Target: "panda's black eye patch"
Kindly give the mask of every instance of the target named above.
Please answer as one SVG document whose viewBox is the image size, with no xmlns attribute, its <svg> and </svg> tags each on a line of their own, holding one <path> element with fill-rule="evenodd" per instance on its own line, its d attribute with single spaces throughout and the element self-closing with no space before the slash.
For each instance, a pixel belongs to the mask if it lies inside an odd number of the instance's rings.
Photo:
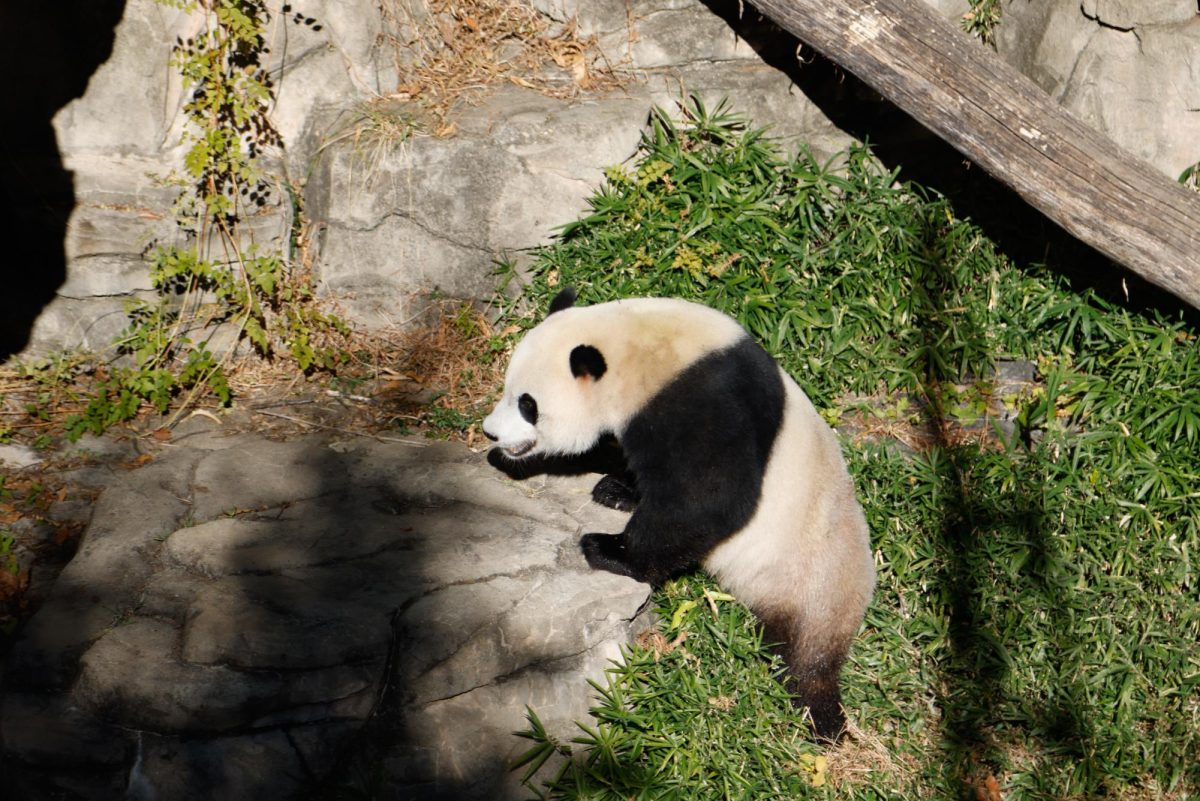
<svg viewBox="0 0 1200 801">
<path fill-rule="evenodd" d="M 521 415 L 526 421 L 532 425 L 536 424 L 538 417 L 538 409 L 536 400 L 527 393 L 521 395 L 518 400 L 518 409 Z"/>
</svg>

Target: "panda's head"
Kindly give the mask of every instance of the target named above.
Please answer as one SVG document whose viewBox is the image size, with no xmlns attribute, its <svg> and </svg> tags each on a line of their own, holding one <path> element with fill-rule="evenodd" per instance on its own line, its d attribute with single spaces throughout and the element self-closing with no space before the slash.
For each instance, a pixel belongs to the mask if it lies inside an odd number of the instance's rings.
<svg viewBox="0 0 1200 801">
<path fill-rule="evenodd" d="M 606 434 L 621 435 L 625 426 L 659 390 L 699 358 L 730 345 L 747 335 L 734 320 L 706 306 L 668 298 L 646 298 L 614 301 L 586 307 L 574 307 L 575 291 L 566 288 L 551 301 L 547 318 L 527 333 L 515 349 L 506 374 L 504 393 L 495 410 L 484 420 L 483 430 L 510 458 L 581 455 L 591 449 Z"/>
<path fill-rule="evenodd" d="M 587 326 L 580 327 L 575 317 L 582 309 L 572 309 L 576 296 L 573 289 L 568 288 L 559 293 L 551 303 L 546 320 L 529 332 L 515 349 L 506 374 L 504 393 L 498 405 L 483 423 L 484 434 L 511 458 L 579 454 L 593 446 L 608 429 L 607 421 L 598 413 L 602 383 L 608 370 L 608 364 L 599 346 L 588 341 Z"/>
</svg>

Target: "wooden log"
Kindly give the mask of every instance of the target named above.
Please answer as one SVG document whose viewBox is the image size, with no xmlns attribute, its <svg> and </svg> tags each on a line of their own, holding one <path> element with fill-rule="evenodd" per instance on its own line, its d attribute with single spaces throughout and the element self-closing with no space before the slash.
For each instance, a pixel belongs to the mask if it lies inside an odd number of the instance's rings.
<svg viewBox="0 0 1200 801">
<path fill-rule="evenodd" d="M 1082 241 L 1159 287 L 1200 309 L 1200 194 L 1181 186 L 1071 115 L 1026 77 L 920 0 L 751 0 L 762 14 L 859 78 L 1018 193 L 1033 206 Z"/>
</svg>

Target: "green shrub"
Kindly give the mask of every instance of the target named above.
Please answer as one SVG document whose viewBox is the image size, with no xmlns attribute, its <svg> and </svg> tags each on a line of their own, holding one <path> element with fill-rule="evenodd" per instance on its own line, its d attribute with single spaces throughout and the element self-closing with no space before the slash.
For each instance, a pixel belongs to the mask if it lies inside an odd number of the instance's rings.
<svg viewBox="0 0 1200 801">
<path fill-rule="evenodd" d="M 880 576 L 876 597 L 844 673 L 846 709 L 861 731 L 848 746 L 829 750 L 831 786 L 814 787 L 806 763 L 779 755 L 807 753 L 783 721 L 792 714 L 770 682 L 756 633 L 736 604 L 720 604 L 721 617 L 690 629 L 686 645 L 696 663 L 635 648 L 600 688 L 596 717 L 576 744 L 578 758 L 545 792 L 555 798 L 987 797 L 994 785 L 1008 799 L 1127 797 L 1184 799 L 1200 795 L 1200 568 L 1200 357 L 1194 328 L 1154 311 L 1134 314 L 1038 266 L 1017 267 L 970 222 L 957 219 L 949 202 L 881 170 L 863 148 L 832 165 L 819 165 L 806 153 L 786 160 L 742 120 L 693 100 L 679 124 L 658 112 L 632 164 L 611 170 L 585 216 L 535 259 L 528 294 L 542 309 L 564 284 L 578 287 L 582 304 L 640 295 L 672 295 L 697 300 L 736 316 L 835 421 L 856 414 L 867 396 L 888 405 L 893 422 L 923 435 L 915 452 L 888 439 L 852 438 L 843 443 L 873 534 Z M 1019 403 L 1018 431 L 1011 437 L 991 431 L 988 379 L 1001 357 L 1035 362 L 1038 386 Z M 737 674 L 737 697 L 757 710 L 750 719 L 736 709 L 714 711 L 696 700 Z M 532 717 L 530 763 L 568 745 L 552 742 Z M 679 588 L 671 585 L 657 595 L 659 607 L 677 609 Z"/>
</svg>

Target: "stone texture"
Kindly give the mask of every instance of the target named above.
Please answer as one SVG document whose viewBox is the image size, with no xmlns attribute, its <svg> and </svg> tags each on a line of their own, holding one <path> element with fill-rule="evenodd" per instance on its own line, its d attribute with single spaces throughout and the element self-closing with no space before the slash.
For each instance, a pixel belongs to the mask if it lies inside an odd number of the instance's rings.
<svg viewBox="0 0 1200 801">
<path fill-rule="evenodd" d="M 8 444 L 0 444 L 0 466 L 17 470 L 41 463 L 41 458 L 33 448 L 18 444 L 6 443 Z"/>
<path fill-rule="evenodd" d="M 271 50 L 275 57 L 275 68 L 289 77 L 278 85 L 277 102 L 272 112 L 272 121 L 288 146 L 285 157 L 290 174 L 303 175 L 323 132 L 313 130 L 314 126 L 329 122 L 325 111 L 344 107 L 348 101 L 386 92 L 394 83 L 395 69 L 381 82 L 382 53 L 376 41 L 383 33 L 383 22 L 378 12 L 366 14 L 360 3 L 318 1 L 304 4 L 302 13 L 318 22 L 314 25 L 296 24 L 285 18 L 272 27 Z"/>
<path fill-rule="evenodd" d="M 1053 0 L 1043 3 L 1014 3 L 1006 5 L 997 37 L 998 52 L 1084 121 L 1135 155 L 1141 157 L 1173 179 L 1200 158 L 1200 115 L 1194 111 L 1200 107 L 1200 15 L 1191 0 L 1162 0 L 1158 2 L 1126 2 L 1122 0 Z"/>
<path fill-rule="evenodd" d="M 1106 26 L 1124 30 L 1130 30 L 1151 25 L 1166 25 L 1193 21 L 1200 11 L 1192 0 L 1083 0 L 1081 6 L 1083 14 Z"/>
<path fill-rule="evenodd" d="M 194 31 L 196 23 L 186 14 L 150 0 L 128 0 L 116 34 L 111 56 L 94 74 L 85 95 L 64 107 L 55 119 L 60 149 L 69 154 L 99 153 L 116 155 L 120 152 L 143 155 L 159 153 L 167 142 L 182 95 L 180 83 L 169 78 L 167 61 L 176 36 L 187 36 Z"/>
<path fill-rule="evenodd" d="M 0 735 L 8 754 L 25 763 L 48 766 L 65 766 L 75 769 L 92 766 L 110 767 L 121 765 L 128 757 L 126 744 L 122 739 L 113 737 L 109 727 L 65 696 L 7 692 L 0 707 Z"/>
<path fill-rule="evenodd" d="M 216 799 L 279 797 L 279 789 L 308 785 L 311 781 L 304 759 L 287 733 L 279 730 L 237 736 L 182 740 L 148 734 L 139 735 L 141 761 L 130 779 L 127 801 L 209 801 Z M 269 764 L 274 773 L 265 773 L 261 768 Z"/>
<path fill-rule="evenodd" d="M 652 105 L 671 106 L 685 90 L 698 90 L 713 102 L 727 94 L 790 142 L 809 141 L 821 152 L 834 152 L 849 141 L 720 19 L 695 0 L 660 0 L 627 16 L 625 3 L 559 4 L 554 14 L 579 15 L 584 31 L 594 30 L 630 78 L 621 91 L 566 103 L 508 86 L 455 120 L 455 137 L 411 139 L 374 164 L 348 142 L 334 143 L 338 130 L 365 105 L 395 91 L 398 61 L 407 57 L 392 44 L 397 22 L 373 3 L 316 2 L 303 7 L 313 25 L 281 20 L 270 28 L 273 69 L 281 75 L 273 118 L 287 147 L 270 157 L 282 175 L 309 180 L 305 208 L 322 229 L 317 273 L 324 290 L 338 298 L 349 318 L 369 326 L 408 321 L 423 305 L 413 297 L 432 292 L 477 299 L 492 293 L 494 263 L 550 241 L 554 228 L 576 218 L 607 167 L 629 158 Z M 185 91 L 168 67 L 171 42 L 192 30 L 196 21 L 149 0 L 131 0 L 117 29 L 113 58 L 98 71 L 87 94 L 67 105 L 54 120 L 64 161 L 75 177 L 76 209 L 68 226 L 68 278 L 32 332 L 31 354 L 77 345 L 102 348 L 124 327 L 123 300 L 149 291 L 144 254 L 150 244 L 178 239 L 170 208 L 176 192 L 160 180 L 180 165 Z M 264 246 L 280 243 L 287 230 L 286 208 L 277 207 L 255 221 L 254 239 Z M 404 0 L 388 13 L 422 17 L 422 3 Z"/>
<path fill-rule="evenodd" d="M 493 264 L 508 258 L 519 263 L 525 251 L 550 243 L 555 229 L 585 214 L 587 197 L 603 182 L 603 170 L 631 157 L 652 107 L 674 108 L 687 91 L 695 91 L 712 107 L 727 98 L 735 110 L 750 114 L 789 150 L 805 144 L 824 158 L 846 147 L 851 141 L 793 86 L 788 76 L 765 64 L 753 47 L 724 20 L 703 4 L 686 0 L 663 0 L 634 8 L 622 3 L 582 3 L 554 0 L 535 4 L 554 19 L 577 20 L 583 34 L 594 35 L 610 61 L 628 67 L 626 84 L 618 91 L 565 103 L 517 86 L 503 87 L 455 118 L 455 135 L 447 138 L 415 137 L 386 151 L 360 152 L 348 140 L 325 150 L 308 188 L 308 212 L 324 224 L 319 268 L 324 290 L 337 297 L 349 317 L 367 325 L 393 324 L 412 318 L 421 308 L 418 296 L 433 289 L 454 297 L 487 298 L 494 289 Z M 400 102 L 392 108 L 397 115 L 409 113 Z"/>
<path fill-rule="evenodd" d="M 417 137 L 373 163 L 350 145 L 327 151 L 310 186 L 310 209 L 324 224 L 321 263 L 322 284 L 328 293 L 350 297 L 342 304 L 353 318 L 375 325 L 400 322 L 413 314 L 410 306 L 395 301 L 435 289 L 456 297 L 485 297 L 494 289 L 494 261 L 510 252 L 549 243 L 554 228 L 577 218 L 591 189 L 599 183 L 602 167 L 624 160 L 634 148 L 646 111 L 644 104 L 623 100 L 570 105 L 516 87 L 499 92 L 457 120 L 458 135 L 447 138 Z"/>
<path fill-rule="evenodd" d="M 75 677 L 81 653 L 134 610 L 143 586 L 153 572 L 151 561 L 164 539 L 185 515 L 187 486 L 196 459 L 189 454 L 181 454 L 179 459 L 156 462 L 138 472 L 138 481 L 124 493 L 103 495 L 96 504 L 88 530 L 75 557 L 60 574 L 52 592 L 36 616 L 36 624 L 28 624 L 7 658 L 6 679 L 27 687 L 54 690 L 65 689 Z"/>
<path fill-rule="evenodd" d="M 576 544 L 581 530 L 618 530 L 625 516 L 590 502 L 591 477 L 510 481 L 462 446 L 414 440 L 395 444 L 317 435 L 278 442 L 251 435 L 222 436 L 207 418 L 197 418 L 140 470 L 113 471 L 78 553 L 22 634 L 6 665 L 0 721 L 5 766 L 26 798 L 253 799 L 265 791 L 290 799 L 326 780 L 336 785 L 354 774 L 337 772 L 348 755 L 367 752 L 393 797 L 518 798 L 521 790 L 503 766 L 525 745 L 513 736 L 530 705 L 557 734 L 568 738 L 591 704 L 585 677 L 598 678 L 629 636 L 630 624 L 649 592 L 644 584 L 588 569 Z"/>
</svg>

